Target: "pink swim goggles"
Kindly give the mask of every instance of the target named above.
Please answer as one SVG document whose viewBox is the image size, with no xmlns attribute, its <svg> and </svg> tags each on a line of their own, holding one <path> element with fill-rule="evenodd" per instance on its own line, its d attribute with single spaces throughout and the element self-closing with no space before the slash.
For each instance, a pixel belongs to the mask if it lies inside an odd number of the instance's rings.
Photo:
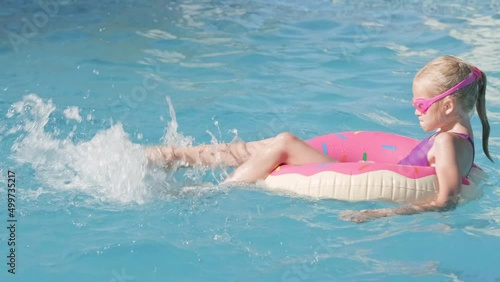
<svg viewBox="0 0 500 282">
<path fill-rule="evenodd" d="M 436 102 L 473 83 L 476 79 L 480 79 L 482 76 L 482 72 L 476 67 L 474 67 L 471 74 L 466 78 L 453 87 L 439 95 L 429 99 L 422 98 L 418 98 L 413 101 L 413 106 L 419 111 L 423 114 L 425 114 L 431 105 Z"/>
</svg>

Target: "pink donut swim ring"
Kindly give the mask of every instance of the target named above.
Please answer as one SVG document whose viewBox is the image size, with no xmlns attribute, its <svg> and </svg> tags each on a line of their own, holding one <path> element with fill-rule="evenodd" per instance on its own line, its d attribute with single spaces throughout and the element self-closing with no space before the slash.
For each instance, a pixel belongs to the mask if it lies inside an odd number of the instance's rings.
<svg viewBox="0 0 500 282">
<path fill-rule="evenodd" d="M 433 167 L 397 165 L 420 141 L 391 133 L 363 131 L 343 132 L 328 134 L 310 139 L 306 142 L 316 149 L 325 153 L 339 161 L 340 162 L 300 165 L 302 166 L 284 165 L 279 166 L 263 181 L 266 187 L 309 197 L 354 201 L 379 200 L 414 203 L 428 202 L 437 196 L 437 178 Z M 469 176 L 462 179 L 462 193 L 475 190 L 476 185 L 473 175 L 478 175 L 481 169 L 474 165 Z"/>
</svg>

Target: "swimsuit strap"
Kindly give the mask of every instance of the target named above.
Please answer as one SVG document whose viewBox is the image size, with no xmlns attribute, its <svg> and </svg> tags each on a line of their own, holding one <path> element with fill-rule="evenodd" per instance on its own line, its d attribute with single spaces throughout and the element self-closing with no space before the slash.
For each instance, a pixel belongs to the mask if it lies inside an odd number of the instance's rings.
<svg viewBox="0 0 500 282">
<path fill-rule="evenodd" d="M 466 139 L 470 142 L 473 147 L 474 147 L 474 143 L 473 141 L 468 134 L 465 133 L 451 132 L 462 137 L 465 139 Z"/>
</svg>

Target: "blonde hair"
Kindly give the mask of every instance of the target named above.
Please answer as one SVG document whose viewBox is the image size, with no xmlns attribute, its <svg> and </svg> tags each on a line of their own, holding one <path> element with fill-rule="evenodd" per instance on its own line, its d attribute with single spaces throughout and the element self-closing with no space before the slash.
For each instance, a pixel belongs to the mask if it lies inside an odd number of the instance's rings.
<svg viewBox="0 0 500 282">
<path fill-rule="evenodd" d="M 415 79 L 426 78 L 433 82 L 434 87 L 433 92 L 437 95 L 451 88 L 467 77 L 472 73 L 474 66 L 462 60 L 452 56 L 443 56 L 437 58 L 430 62 L 416 74 Z M 490 132 L 490 128 L 486 113 L 485 100 L 487 81 L 486 75 L 481 71 L 482 77 L 476 80 L 471 84 L 455 92 L 455 93 L 449 96 L 456 101 L 460 110 L 467 114 L 471 114 L 476 104 L 476 109 L 482 125 L 482 140 L 483 150 L 488 159 L 493 162 L 488 150 L 488 140 Z"/>
</svg>

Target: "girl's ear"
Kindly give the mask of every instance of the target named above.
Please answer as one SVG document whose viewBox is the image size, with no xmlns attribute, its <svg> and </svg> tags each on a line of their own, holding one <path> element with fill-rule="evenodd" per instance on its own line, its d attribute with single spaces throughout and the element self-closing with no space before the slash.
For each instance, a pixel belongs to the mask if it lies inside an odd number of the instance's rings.
<svg viewBox="0 0 500 282">
<path fill-rule="evenodd" d="M 444 105 L 445 113 L 448 115 L 452 113 L 454 111 L 456 106 L 455 101 L 454 101 L 448 97 L 446 97 L 446 99 L 444 101 Z"/>
</svg>

